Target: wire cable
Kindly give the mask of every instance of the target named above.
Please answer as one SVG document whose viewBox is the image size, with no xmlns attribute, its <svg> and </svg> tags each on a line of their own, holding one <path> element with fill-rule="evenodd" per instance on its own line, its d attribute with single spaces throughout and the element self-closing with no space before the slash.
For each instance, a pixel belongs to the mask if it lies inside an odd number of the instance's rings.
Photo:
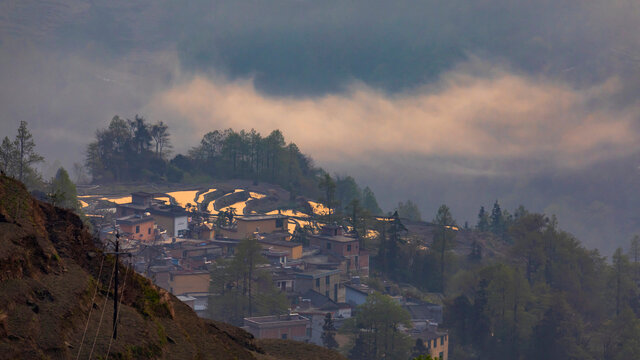
<svg viewBox="0 0 640 360">
<path fill-rule="evenodd" d="M 88 359 L 90 359 L 95 347 L 99 333 L 102 321 L 108 298 L 108 292 L 111 286 L 112 281 L 114 276 L 117 264 L 114 260 L 114 266 L 111 275 L 110 281 L 107 289 L 107 293 L 105 296 L 105 300 L 103 306 L 101 315 L 92 347 L 91 351 L 89 355 Z"/>
<path fill-rule="evenodd" d="M 124 291 L 126 287 L 126 283 L 128 274 L 130 269 L 131 268 L 127 266 L 127 271 L 126 269 L 122 290 L 120 296 L 118 310 L 116 316 L 116 325 L 115 324 L 114 327 L 114 333 L 115 331 L 115 327 L 117 324 L 119 319 L 119 315 L 121 311 L 122 305 L 122 300 L 124 295 Z M 110 353 L 110 349 L 112 344 L 113 339 L 113 332 L 112 334 L 109 344 L 107 354 L 104 359 L 108 359 Z"/>
<path fill-rule="evenodd" d="M 95 303 L 95 299 L 97 294 L 103 267 L 105 255 L 103 254 L 99 272 L 97 279 L 96 284 L 95 290 L 93 295 L 91 305 L 88 313 L 86 322 L 82 338 L 76 358 L 76 360 L 79 359 L 79 358 L 83 345 L 87 330 L 88 330 L 88 326 L 90 318 L 93 308 L 93 304 Z"/>
</svg>

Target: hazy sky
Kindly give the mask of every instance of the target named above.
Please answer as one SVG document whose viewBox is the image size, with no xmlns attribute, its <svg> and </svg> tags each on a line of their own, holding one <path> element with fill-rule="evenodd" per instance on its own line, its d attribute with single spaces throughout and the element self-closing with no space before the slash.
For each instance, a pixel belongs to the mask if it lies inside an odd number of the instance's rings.
<svg viewBox="0 0 640 360">
<path fill-rule="evenodd" d="M 640 39 L 635 30 L 640 28 L 640 2 L 633 0 L 593 0 L 381 1 L 373 0 L 327 1 L 284 0 L 260 1 L 113 1 L 97 3 L 77 0 L 41 1 L 0 1 L 0 136 L 13 135 L 20 119 L 30 122 L 39 150 L 51 164 L 57 159 L 66 166 L 83 159 L 82 152 L 97 128 L 104 127 L 113 116 L 133 117 L 137 113 L 169 124 L 177 152 L 191 148 L 206 131 L 223 128 L 255 128 L 265 134 L 277 127 L 328 171 L 354 175 L 361 184 L 372 186 L 384 208 L 390 211 L 397 202 L 409 198 L 417 201 L 426 219 L 431 219 L 440 203 L 448 203 L 459 220 L 474 223 L 479 205 L 490 207 L 497 198 L 509 210 L 521 204 L 537 211 L 558 214 L 561 226 L 608 253 L 640 228 L 637 188 L 640 114 Z"/>
</svg>

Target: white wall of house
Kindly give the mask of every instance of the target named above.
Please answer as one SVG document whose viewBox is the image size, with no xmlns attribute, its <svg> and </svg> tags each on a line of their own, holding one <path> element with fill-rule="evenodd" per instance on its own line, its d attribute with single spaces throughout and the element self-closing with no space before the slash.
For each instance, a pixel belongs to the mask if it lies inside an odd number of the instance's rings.
<svg viewBox="0 0 640 360">
<path fill-rule="evenodd" d="M 188 228 L 188 220 L 187 216 L 182 216 L 174 218 L 174 226 L 175 232 L 174 236 L 178 236 L 179 235 L 181 231 L 186 231 Z"/>
</svg>

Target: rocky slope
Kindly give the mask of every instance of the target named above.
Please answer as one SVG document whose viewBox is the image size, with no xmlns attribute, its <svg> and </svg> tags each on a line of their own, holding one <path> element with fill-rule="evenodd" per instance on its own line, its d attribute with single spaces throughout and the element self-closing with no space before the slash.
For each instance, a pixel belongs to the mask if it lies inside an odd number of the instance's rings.
<svg viewBox="0 0 640 360">
<path fill-rule="evenodd" d="M 117 339 L 112 341 L 113 288 L 110 284 L 115 262 L 112 256 L 104 256 L 82 224 L 81 220 L 73 213 L 34 200 L 21 183 L 0 175 L 0 359 L 22 359 L 41 358 L 64 359 L 90 358 L 147 359 L 155 358 L 172 359 L 267 359 L 290 358 L 298 353 L 321 353 L 323 359 L 341 359 L 337 353 L 312 345 L 284 342 L 279 347 L 271 345 L 263 348 L 251 335 L 240 329 L 226 324 L 202 320 L 188 307 L 164 290 L 154 286 L 146 279 L 117 264 L 122 275 L 120 287 L 124 288 Z M 264 348 L 280 348 L 284 346 L 294 350 L 287 354 L 276 351 L 270 352 Z"/>
</svg>

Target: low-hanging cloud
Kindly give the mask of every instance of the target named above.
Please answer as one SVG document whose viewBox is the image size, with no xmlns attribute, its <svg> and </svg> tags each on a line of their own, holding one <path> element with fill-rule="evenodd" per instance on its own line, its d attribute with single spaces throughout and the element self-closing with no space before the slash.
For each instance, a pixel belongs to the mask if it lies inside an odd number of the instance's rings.
<svg viewBox="0 0 640 360">
<path fill-rule="evenodd" d="M 232 127 L 236 129 L 254 128 L 264 133 L 281 128 L 286 136 L 322 163 L 342 162 L 347 159 L 375 163 L 379 156 L 449 159 L 458 165 L 449 167 L 453 172 L 467 173 L 486 169 L 491 164 L 491 173 L 505 173 L 518 168 L 517 163 L 528 172 L 561 167 L 579 168 L 599 161 L 635 152 L 640 146 L 636 122 L 639 112 L 638 107 L 612 108 L 607 100 L 620 92 L 621 83 L 613 78 L 594 86 L 578 88 L 548 79 L 529 77 L 473 60 L 443 75 L 439 81 L 414 91 L 391 95 L 362 84 L 352 84 L 346 92 L 313 97 L 272 97 L 257 91 L 252 80 L 233 81 L 196 76 L 158 94 L 150 104 L 151 111 L 169 114 L 186 121 L 199 137 L 210 130 Z"/>
</svg>

